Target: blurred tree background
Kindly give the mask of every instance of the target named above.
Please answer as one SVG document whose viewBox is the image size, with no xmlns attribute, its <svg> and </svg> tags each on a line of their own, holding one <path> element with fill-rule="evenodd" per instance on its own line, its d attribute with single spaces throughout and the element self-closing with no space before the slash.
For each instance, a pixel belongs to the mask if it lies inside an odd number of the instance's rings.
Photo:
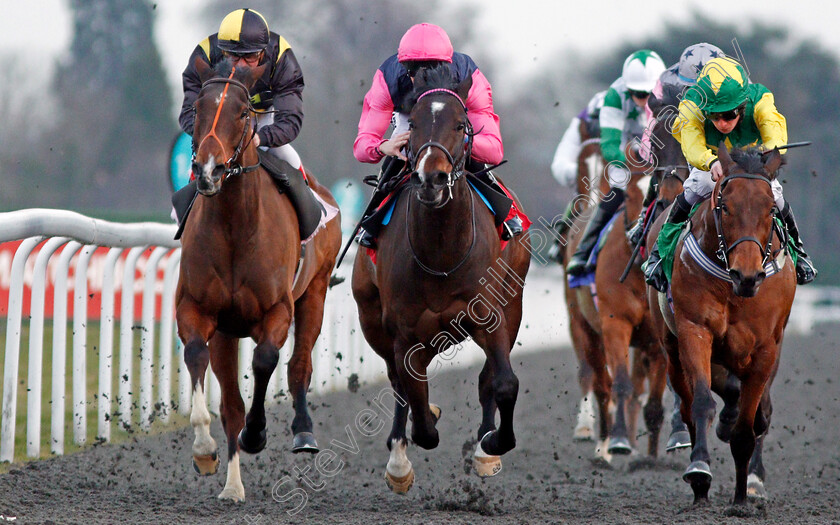
<svg viewBox="0 0 840 525">
<path fill-rule="evenodd" d="M 603 53 L 558 52 L 535 73 L 513 79 L 505 64 L 496 61 L 483 43 L 503 36 L 478 32 L 471 23 L 474 7 L 468 4 L 456 11 L 435 0 L 419 4 L 402 0 L 313 0 L 302 2 L 256 0 L 250 5 L 265 15 L 271 28 L 289 40 L 302 66 L 306 82 L 303 131 L 294 144 L 308 168 L 329 186 L 341 179 L 359 180 L 379 167 L 357 163 L 351 154 L 363 97 L 379 64 L 394 51 L 404 30 L 420 20 L 445 26 L 457 50 L 471 54 L 493 85 L 496 109 L 500 116 L 508 164 L 497 171 L 517 191 L 531 217 L 551 219 L 560 212 L 571 194 L 552 179 L 549 169 L 554 150 L 569 121 L 596 91 L 604 89 L 619 75 L 624 58 L 635 49 L 647 47 L 658 51 L 669 66 L 686 46 L 703 41 L 715 44 L 734 56 L 736 38 L 752 80 L 766 85 L 775 95 L 778 108 L 786 116 L 791 141 L 812 140 L 814 146 L 791 151 L 782 176 L 786 197 L 795 208 L 808 247 L 822 272 L 819 283 L 840 284 L 840 225 L 830 207 L 840 193 L 840 148 L 840 72 L 837 59 L 813 41 L 794 38 L 785 28 L 758 23 L 730 25 L 695 14 L 691 23 L 666 22 L 657 34 L 618 45 Z M 57 207 L 107 217 L 128 216 L 169 220 L 168 154 L 176 131 L 181 94 L 169 92 L 160 53 L 154 46 L 155 5 L 148 0 L 71 0 L 75 28 L 68 52 L 62 55 L 48 86 L 26 83 L 28 63 L 0 52 L 0 208 Z M 231 7 L 227 1 L 211 0 L 195 22 L 212 34 Z"/>
</svg>

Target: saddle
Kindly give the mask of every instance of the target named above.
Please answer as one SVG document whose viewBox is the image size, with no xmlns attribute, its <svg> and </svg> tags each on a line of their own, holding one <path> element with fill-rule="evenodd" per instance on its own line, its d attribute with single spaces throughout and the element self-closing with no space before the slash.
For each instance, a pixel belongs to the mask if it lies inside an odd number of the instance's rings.
<svg viewBox="0 0 840 525">
<path fill-rule="evenodd" d="M 271 177 L 280 193 L 286 193 L 295 209 L 299 223 L 299 231 L 301 239 L 307 239 L 317 228 L 322 216 L 326 211 L 323 206 L 316 198 L 300 170 L 294 168 L 287 162 L 266 151 L 258 150 L 260 164 L 264 167 Z M 178 240 L 181 236 L 190 212 L 198 194 L 196 181 L 192 180 L 189 184 L 174 193 L 171 199 L 178 221 L 179 227 L 174 238 Z"/>
</svg>

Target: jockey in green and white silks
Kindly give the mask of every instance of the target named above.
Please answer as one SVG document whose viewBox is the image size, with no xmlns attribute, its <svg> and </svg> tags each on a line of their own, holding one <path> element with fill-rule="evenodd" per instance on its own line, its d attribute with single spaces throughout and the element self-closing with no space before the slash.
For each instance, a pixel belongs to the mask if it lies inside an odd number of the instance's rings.
<svg viewBox="0 0 840 525">
<path fill-rule="evenodd" d="M 567 264 L 566 271 L 569 276 L 579 276 L 595 270 L 587 262 L 603 227 L 607 224 L 624 200 L 624 192 L 630 180 L 630 171 L 626 168 L 625 147 L 634 136 L 640 137 L 647 123 L 647 115 L 644 109 L 646 102 L 660 75 L 665 69 L 664 63 L 656 52 L 649 50 L 639 50 L 628 56 L 623 65 L 622 76 L 613 83 L 607 91 L 599 116 L 601 132 L 601 152 L 607 167 L 607 174 L 610 187 L 610 192 L 602 198 L 595 212 L 588 222 L 582 238 L 575 253 Z"/>
<path fill-rule="evenodd" d="M 684 156 L 693 169 L 684 184 L 684 191 L 676 199 L 665 222 L 677 225 L 687 220 L 693 206 L 710 197 L 716 183 L 723 175 L 717 156 L 718 145 L 723 139 L 728 149 L 761 146 L 768 150 L 787 143 L 786 119 L 776 108 L 773 94 L 763 85 L 750 82 L 742 66 L 732 58 L 715 58 L 707 63 L 698 77 L 696 85 L 688 90 L 679 106 L 679 116 L 674 122 L 672 133 L 681 144 Z M 798 255 L 796 267 L 798 285 L 809 283 L 816 277 L 817 271 L 805 252 L 790 204 L 785 201 L 781 184 L 774 179 L 771 185 L 778 209 Z M 646 282 L 662 292 L 667 288 L 667 281 L 657 246 L 651 253 L 645 268 Z"/>
</svg>

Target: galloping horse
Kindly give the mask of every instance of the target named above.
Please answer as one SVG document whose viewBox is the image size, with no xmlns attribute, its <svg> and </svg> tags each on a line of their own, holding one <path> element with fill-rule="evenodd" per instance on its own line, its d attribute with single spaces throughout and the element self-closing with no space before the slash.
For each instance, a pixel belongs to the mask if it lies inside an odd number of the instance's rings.
<svg viewBox="0 0 840 525">
<path fill-rule="evenodd" d="M 502 251 L 494 219 L 463 170 L 470 151 L 472 131 L 464 103 L 472 83 L 470 76 L 456 85 L 447 66 L 420 71 L 415 78 L 415 102 L 410 112 L 409 164 L 412 171 L 409 184 L 396 202 L 389 225 L 380 236 L 375 266 L 363 249 L 356 256 L 352 279 L 353 294 L 358 305 L 362 330 L 370 345 L 385 361 L 396 401 L 392 429 L 387 441 L 390 454 L 385 476 L 388 484 L 397 493 L 405 493 L 413 483 L 414 471 L 406 455 L 406 424 L 410 407 L 413 442 L 426 450 L 437 447 L 440 438 L 435 426 L 441 411 L 428 403 L 427 368 L 435 355 L 470 337 L 485 351 L 486 362 L 479 376 L 479 397 L 483 415 L 473 462 L 479 476 L 495 475 L 501 468 L 500 456 L 514 448 L 513 414 L 518 392 L 518 380 L 511 367 L 509 356 L 519 329 L 522 313 L 522 288 L 530 262 L 529 247 L 522 237 L 514 237 Z M 501 422 L 497 430 L 494 418 L 498 407 Z"/>
<path fill-rule="evenodd" d="M 296 213 L 288 197 L 278 191 L 270 175 L 259 164 L 257 150 L 252 140 L 256 128 L 248 91 L 262 74 L 265 66 L 231 70 L 230 63 L 221 63 L 217 72 L 196 61 L 203 85 L 195 106 L 194 157 L 193 168 L 199 192 L 182 237 L 182 257 L 176 297 L 178 333 L 184 344 L 184 358 L 191 376 L 193 391 L 191 421 L 196 435 L 192 450 L 195 469 L 202 475 L 214 474 L 218 467 L 217 447 L 209 431 L 210 416 L 205 405 L 204 376 L 209 361 L 221 387 L 220 417 L 228 440 L 228 467 L 226 484 L 218 498 L 240 501 L 245 497 L 239 469 L 239 450 L 257 454 L 266 444 L 264 401 L 269 378 L 274 371 L 293 318 L 295 325 L 294 351 L 288 366 L 289 387 L 296 414 L 292 424 L 295 451 L 318 452 L 305 399 L 312 372 L 311 350 L 321 330 L 326 290 L 340 244 L 339 221 L 332 220 L 306 244 L 306 255 L 297 274 L 302 248 Z M 251 336 L 257 343 L 253 356 L 254 390 L 252 406 L 246 418 L 238 383 L 238 339 Z M 331 195 L 309 175 L 309 185 L 326 202 L 336 205 Z"/>
<path fill-rule="evenodd" d="M 710 200 L 701 205 L 689 223 L 689 229 L 677 244 L 671 282 L 672 310 L 666 296 L 649 287 L 648 300 L 669 357 L 669 372 L 672 384 L 681 398 L 683 420 L 687 422 L 692 439 L 691 462 L 682 478 L 691 485 L 696 502 L 707 499 L 712 477 L 707 439 L 709 427 L 715 415 L 715 403 L 710 392 L 727 380 L 713 370 L 713 364 L 719 365 L 742 382 L 735 425 L 727 430 L 736 469 L 735 505 L 745 503 L 748 493 L 748 483 L 754 475 L 763 477 L 760 452 L 761 440 L 769 427 L 771 414 L 770 387 L 777 370 L 784 331 L 795 295 L 796 280 L 794 266 L 785 254 L 783 229 L 776 227 L 774 221 L 775 206 L 770 184 L 783 160 L 777 149 L 763 154 L 756 149 L 729 154 L 722 142 L 718 153 L 724 175 L 717 183 Z M 660 218 L 646 241 L 651 248 L 662 222 Z"/>
<path fill-rule="evenodd" d="M 606 235 L 606 240 L 598 258 L 595 274 L 596 305 L 588 285 L 571 289 L 567 280 L 565 287 L 572 340 L 577 353 L 582 353 L 594 373 L 594 390 L 599 409 L 599 441 L 596 447 L 596 455 L 610 462 L 612 454 L 630 454 L 635 440 L 635 424 L 639 407 L 637 399 L 641 395 L 644 378 L 648 378 L 650 390 L 645 411 L 645 421 L 649 431 L 648 454 L 656 457 L 659 432 L 663 418 L 662 397 L 665 386 L 665 359 L 653 333 L 646 301 L 644 280 L 640 269 L 635 267 L 623 284 L 619 279 L 633 251 L 623 234 L 629 217 L 636 217 L 640 213 L 643 196 L 639 184 L 644 185 L 648 179 L 640 161 L 631 153 L 633 173 L 626 192 L 625 206 L 616 213 L 615 224 L 620 225 L 612 228 Z M 634 360 L 634 368 L 645 371 L 635 373 L 636 385 L 631 380 L 631 368 L 629 348 L 632 344 L 638 353 Z M 566 254 L 572 254 L 580 238 L 578 234 L 572 241 Z M 610 417 L 610 403 L 614 401 L 615 415 Z M 582 217 L 577 217 L 578 222 L 585 224 Z"/>
</svg>

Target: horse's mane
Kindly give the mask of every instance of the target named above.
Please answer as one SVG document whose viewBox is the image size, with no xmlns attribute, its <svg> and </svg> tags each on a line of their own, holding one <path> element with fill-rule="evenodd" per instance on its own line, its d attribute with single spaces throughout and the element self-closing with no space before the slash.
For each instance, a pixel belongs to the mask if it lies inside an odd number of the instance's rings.
<svg viewBox="0 0 840 525">
<path fill-rule="evenodd" d="M 213 68 L 214 78 L 229 78 L 234 65 L 230 59 L 225 58 L 216 64 Z M 251 68 L 247 66 L 241 66 L 236 68 L 233 79 L 243 83 L 249 78 Z"/>
<path fill-rule="evenodd" d="M 744 149 L 734 149 L 730 154 L 732 160 L 746 172 L 752 174 L 763 174 L 769 177 L 773 174 L 767 172 L 765 167 L 763 155 L 764 151 L 758 147 L 751 147 Z M 781 164 L 784 165 L 784 158 Z"/>
<path fill-rule="evenodd" d="M 414 88 L 407 98 L 409 108 L 414 106 L 421 95 L 426 92 L 432 89 L 448 89 L 454 91 L 458 89 L 458 82 L 454 77 L 448 64 L 444 63 L 433 68 L 422 68 L 416 73 Z"/>
</svg>

